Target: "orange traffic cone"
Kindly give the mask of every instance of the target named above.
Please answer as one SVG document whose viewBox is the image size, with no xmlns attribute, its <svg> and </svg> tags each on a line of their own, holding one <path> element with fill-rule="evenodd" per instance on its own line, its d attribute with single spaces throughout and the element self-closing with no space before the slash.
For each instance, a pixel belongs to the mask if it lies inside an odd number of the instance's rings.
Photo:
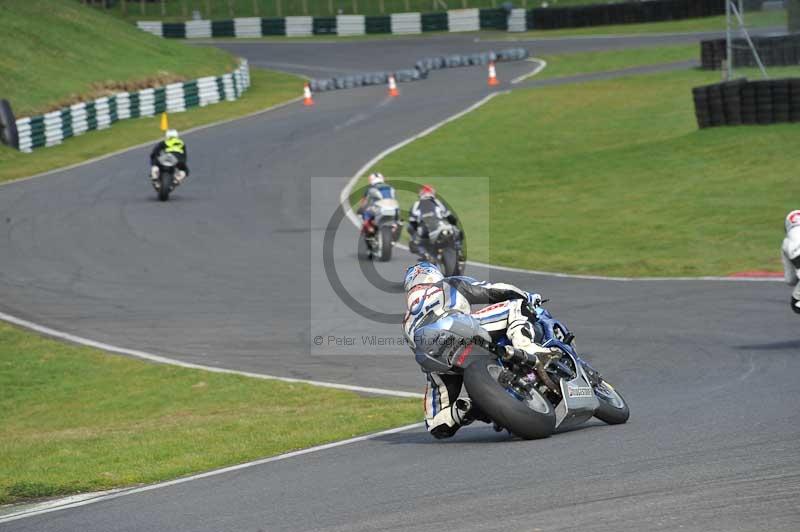
<svg viewBox="0 0 800 532">
<path fill-rule="evenodd" d="M 309 83 L 305 83 L 304 86 L 304 102 L 303 102 L 305 106 L 310 106 L 314 105 L 314 103 Z"/>
<path fill-rule="evenodd" d="M 497 77 L 495 65 L 493 61 L 490 60 L 488 70 L 488 86 L 494 86 L 499 85 L 499 81 Z"/>
<path fill-rule="evenodd" d="M 390 74 L 388 78 L 388 93 L 390 97 L 395 97 L 399 96 L 399 92 L 397 88 L 395 77 L 393 74 Z"/>
</svg>

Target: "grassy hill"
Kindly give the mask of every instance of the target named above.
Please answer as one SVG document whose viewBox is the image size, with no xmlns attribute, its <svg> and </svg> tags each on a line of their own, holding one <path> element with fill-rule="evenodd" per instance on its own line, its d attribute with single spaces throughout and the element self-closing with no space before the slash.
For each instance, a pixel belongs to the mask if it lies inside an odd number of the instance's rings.
<svg viewBox="0 0 800 532">
<path fill-rule="evenodd" d="M 3 41 L 0 57 L 0 98 L 9 99 L 17 117 L 45 111 L 86 98 L 147 86 L 159 81 L 169 82 L 226 72 L 236 64 L 234 58 L 219 50 L 192 47 L 158 38 L 140 31 L 129 24 L 72 0 L 0 0 L 0 31 Z"/>
</svg>

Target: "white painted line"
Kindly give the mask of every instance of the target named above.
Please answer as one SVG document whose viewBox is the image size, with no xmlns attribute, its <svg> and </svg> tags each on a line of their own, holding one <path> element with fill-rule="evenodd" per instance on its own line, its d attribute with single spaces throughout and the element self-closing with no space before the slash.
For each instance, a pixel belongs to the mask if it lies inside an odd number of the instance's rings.
<svg viewBox="0 0 800 532">
<path fill-rule="evenodd" d="M 447 124 L 482 106 L 497 95 L 510 93 L 511 91 L 493 92 L 467 108 L 392 146 L 384 150 L 364 164 L 350 179 L 340 193 L 340 203 L 347 217 L 357 229 L 360 229 L 360 221 L 349 203 L 349 197 L 359 178 L 382 159 L 394 152 L 421 138 L 426 136 Z M 572 274 L 525 269 L 494 265 L 468 260 L 466 264 L 502 271 L 560 278 L 623 282 L 686 281 L 718 281 L 741 282 L 784 282 L 782 278 L 761 278 L 714 276 L 690 277 L 619 277 L 591 275 Z M 408 250 L 407 246 L 400 244 L 395 245 L 401 249 Z M 536 73 L 540 72 L 545 66 L 541 66 Z M 532 73 L 524 77 L 531 77 Z"/>
<path fill-rule="evenodd" d="M 73 508 L 130 495 L 154 490 L 188 482 L 283 460 L 370 440 L 383 436 L 394 434 L 422 427 L 425 423 L 416 423 L 375 433 L 321 445 L 254 461 L 240 464 L 160 483 L 135 488 L 96 493 L 95 497 L 76 501 L 77 496 L 50 502 L 12 514 L 0 517 L 0 523 L 2 523 L 69 508 Z"/>
<path fill-rule="evenodd" d="M 190 363 L 137 350 L 120 347 L 92 340 L 60 331 L 0 312 L 0 320 L 8 322 L 32 330 L 41 334 L 74 343 L 106 351 L 130 356 L 146 360 L 185 368 L 201 370 L 216 373 L 239 375 L 265 380 L 272 380 L 290 383 L 308 384 L 315 386 L 370 394 L 406 398 L 422 398 L 423 394 L 402 391 L 342 384 L 311 380 L 282 377 Z"/>
<path fill-rule="evenodd" d="M 537 58 L 529 58 L 525 61 L 538 63 L 537 67 L 534 70 L 527 74 L 524 74 L 515 78 L 511 82 L 511 84 L 517 84 L 524 80 L 528 78 L 536 75 L 540 73 L 547 66 L 547 62 L 543 59 Z"/>
<path fill-rule="evenodd" d="M 162 137 L 157 137 L 152 140 L 136 145 L 118 150 L 113 152 L 77 163 L 30 176 L 24 177 L 2 182 L 0 182 L 0 186 L 10 185 L 21 182 L 30 180 L 81 167 L 87 165 L 113 157 L 121 154 L 148 146 L 162 139 Z M 233 122 L 250 118 L 282 108 L 302 100 L 302 95 L 298 97 L 249 114 L 206 124 L 183 131 L 183 135 L 226 124 Z"/>
<path fill-rule="evenodd" d="M 492 92 L 472 105 L 461 111 L 394 145 L 384 150 L 363 165 L 349 181 L 342 190 L 340 194 L 340 203 L 345 211 L 346 215 L 357 228 L 361 227 L 357 216 L 353 211 L 348 199 L 353 188 L 361 175 L 363 174 L 383 158 L 409 144 L 432 133 L 443 126 L 459 118 L 480 107 L 498 95 L 510 93 L 510 91 Z"/>
</svg>

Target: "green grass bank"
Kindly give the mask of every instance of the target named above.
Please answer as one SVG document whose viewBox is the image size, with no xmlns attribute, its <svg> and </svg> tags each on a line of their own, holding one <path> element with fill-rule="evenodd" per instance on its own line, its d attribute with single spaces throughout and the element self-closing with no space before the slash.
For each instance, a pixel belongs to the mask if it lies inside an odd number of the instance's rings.
<svg viewBox="0 0 800 532">
<path fill-rule="evenodd" d="M 375 168 L 389 177 L 413 176 L 438 186 L 442 195 L 461 211 L 469 235 L 471 259 L 511 266 L 544 270 L 624 276 L 680 276 L 721 275 L 750 269 L 781 270 L 776 250 L 782 237 L 782 219 L 800 192 L 795 173 L 800 164 L 797 124 L 697 129 L 690 88 L 719 80 L 719 73 L 689 70 L 587 83 L 519 90 L 500 96 L 478 110 L 385 158 Z M 459 185 L 454 176 L 484 176 L 489 180 L 489 193 L 477 195 Z M 573 74 L 581 60 L 576 53 L 559 66 L 559 55 L 546 58 L 554 69 Z M 490 224 L 487 232 L 473 214 L 483 212 L 477 205 L 488 205 Z M 588 62 L 623 69 L 618 59 L 601 60 L 593 53 Z M 774 76 L 796 73 L 796 69 L 771 69 Z M 648 52 L 663 57 L 663 51 L 641 51 L 646 65 Z"/>
<path fill-rule="evenodd" d="M 0 60 L 0 97 L 9 100 L 17 117 L 40 113 L 76 102 L 118 92 L 227 72 L 237 65 L 235 58 L 218 49 L 195 47 L 149 35 L 125 22 L 71 0 L 31 0 L 24 2 L 0 2 L 0 23 L 7 31 Z M 62 145 L 38 149 L 28 155 L 0 145 L 0 182 L 15 179 L 77 163 L 137 144 L 156 140 L 161 135 L 158 118 L 141 118 L 117 122 L 109 130 L 97 131 L 67 139 Z M 242 99 L 170 115 L 170 124 L 181 130 L 252 113 L 301 95 L 302 79 L 293 75 L 251 68 L 251 86 Z"/>
</svg>

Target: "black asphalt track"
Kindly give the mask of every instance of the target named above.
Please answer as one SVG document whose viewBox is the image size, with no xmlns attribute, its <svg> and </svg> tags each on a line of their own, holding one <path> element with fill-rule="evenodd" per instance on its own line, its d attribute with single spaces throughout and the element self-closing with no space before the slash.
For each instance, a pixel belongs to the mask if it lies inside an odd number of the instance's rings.
<svg viewBox="0 0 800 532">
<path fill-rule="evenodd" d="M 483 427 L 469 427 L 445 444 L 414 431 L 100 503 L 0 524 L 0 530 L 209 530 L 601 530 L 794 531 L 800 529 L 800 410 L 800 335 L 785 285 L 769 282 L 689 281 L 615 281 L 563 278 L 469 267 L 468 274 L 517 284 L 552 298 L 550 309 L 574 328 L 581 351 L 625 394 L 633 409 L 630 423 L 615 428 L 598 423 L 541 441 L 523 443 Z M 272 374 L 420 392 L 422 377 L 405 346 L 372 346 L 363 337 L 398 338 L 399 323 L 377 323 L 350 310 L 333 292 L 322 261 L 333 263 L 348 294 L 378 312 L 398 313 L 403 299 L 366 283 L 355 259 L 355 230 L 346 219 L 336 229 L 326 230 L 344 184 L 360 167 L 384 149 L 465 108 L 487 95 L 484 69 L 458 69 L 434 73 L 426 82 L 401 85 L 401 98 L 388 99 L 380 86 L 320 94 L 313 109 L 295 105 L 187 135 L 193 175 L 167 205 L 157 202 L 145 179 L 147 149 L 139 149 L 79 168 L 0 187 L 0 311 L 89 338 L 198 363 Z M 344 72 L 402 67 L 442 50 L 477 51 L 502 47 L 455 37 L 396 41 L 414 49 L 397 53 L 389 43 L 226 45 L 258 65 L 276 62 L 311 65 L 303 73 L 323 76 L 321 67 Z M 377 270 L 394 282 L 412 258 L 399 249 L 394 260 Z M 508 80 L 534 68 L 531 63 L 501 64 L 500 79 Z M 591 39 L 563 40 L 564 50 L 596 45 Z M 333 257 L 324 258 L 321 250 L 324 238 L 335 238 Z"/>
</svg>

